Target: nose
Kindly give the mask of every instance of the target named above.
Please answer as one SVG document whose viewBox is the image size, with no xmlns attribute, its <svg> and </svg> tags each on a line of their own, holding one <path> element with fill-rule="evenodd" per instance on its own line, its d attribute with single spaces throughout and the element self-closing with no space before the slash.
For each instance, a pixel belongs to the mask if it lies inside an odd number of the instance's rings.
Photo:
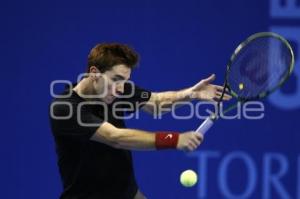
<svg viewBox="0 0 300 199">
<path fill-rule="evenodd" d="M 116 93 L 119 94 L 123 94 L 124 92 L 124 83 L 118 83 L 116 86 Z"/>
</svg>

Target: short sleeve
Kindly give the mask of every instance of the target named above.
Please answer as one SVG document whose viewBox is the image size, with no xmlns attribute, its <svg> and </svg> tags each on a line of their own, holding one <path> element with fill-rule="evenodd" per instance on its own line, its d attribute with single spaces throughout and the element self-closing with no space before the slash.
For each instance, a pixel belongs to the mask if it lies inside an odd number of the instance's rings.
<svg viewBox="0 0 300 199">
<path fill-rule="evenodd" d="M 76 138 L 85 139 L 89 139 L 93 135 L 103 122 L 103 119 L 102 119 L 94 113 L 95 107 L 90 107 L 92 106 L 82 103 L 76 103 L 68 101 L 55 101 L 51 103 L 50 110 L 50 121 L 52 130 L 55 136 L 66 136 Z"/>
<path fill-rule="evenodd" d="M 133 110 L 132 111 L 135 111 L 140 108 L 144 106 L 149 100 L 151 96 L 151 92 L 136 85 L 131 83 L 125 83 L 124 88 L 124 92 L 122 96 L 118 101 L 119 102 L 123 102 L 123 108 L 125 108 L 129 106 L 131 106 Z M 132 112 L 131 111 L 127 111 L 130 112 Z"/>
</svg>

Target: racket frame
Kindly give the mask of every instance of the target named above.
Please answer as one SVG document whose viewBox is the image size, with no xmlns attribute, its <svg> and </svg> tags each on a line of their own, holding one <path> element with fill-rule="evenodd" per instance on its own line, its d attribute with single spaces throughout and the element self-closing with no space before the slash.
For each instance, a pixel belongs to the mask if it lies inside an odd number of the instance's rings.
<svg viewBox="0 0 300 199">
<path fill-rule="evenodd" d="M 259 99 L 264 98 L 272 93 L 276 90 L 283 85 L 284 82 L 288 79 L 294 68 L 295 60 L 293 51 L 291 46 L 287 40 L 285 38 L 278 34 L 273 32 L 260 32 L 252 35 L 248 37 L 245 41 L 241 42 L 234 52 L 231 56 L 227 64 L 226 69 L 226 73 L 224 87 L 225 90 L 225 87 L 229 89 L 231 95 L 236 98 L 240 101 L 243 102 L 255 100 Z M 289 69 L 276 86 L 268 91 L 263 92 L 261 93 L 257 96 L 249 98 L 245 98 L 238 96 L 238 94 L 232 90 L 229 83 L 228 82 L 231 66 L 235 59 L 244 47 L 248 45 L 252 41 L 263 37 L 273 37 L 283 42 L 289 50 L 289 51 L 291 55 L 291 62 L 289 66 Z"/>
<path fill-rule="evenodd" d="M 219 117 L 220 104 L 222 101 L 227 88 L 232 96 L 236 98 L 238 102 L 230 106 L 223 111 L 223 114 L 229 112 L 237 107 L 238 103 L 244 103 L 248 101 L 251 101 L 261 99 L 266 97 L 283 85 L 284 82 L 288 79 L 294 68 L 295 60 L 294 54 L 291 46 L 287 40 L 285 38 L 278 34 L 273 32 L 260 32 L 252 35 L 238 45 L 234 52 L 231 56 L 226 66 L 225 80 L 224 83 L 223 87 L 224 87 L 222 94 L 217 103 L 217 107 L 218 109 L 217 114 L 212 114 L 208 117 L 205 120 L 197 129 L 196 132 L 200 132 L 204 134 L 210 129 L 213 124 Z M 289 51 L 291 55 L 291 63 L 290 63 L 288 72 L 285 74 L 279 82 L 278 85 L 268 91 L 263 92 L 261 93 L 257 96 L 249 98 L 245 98 L 239 97 L 237 93 L 233 91 L 230 87 L 230 84 L 228 83 L 228 79 L 230 72 L 231 66 L 237 56 L 242 49 L 255 39 L 261 38 L 263 37 L 274 37 L 278 39 L 284 43 L 289 50 Z"/>
</svg>

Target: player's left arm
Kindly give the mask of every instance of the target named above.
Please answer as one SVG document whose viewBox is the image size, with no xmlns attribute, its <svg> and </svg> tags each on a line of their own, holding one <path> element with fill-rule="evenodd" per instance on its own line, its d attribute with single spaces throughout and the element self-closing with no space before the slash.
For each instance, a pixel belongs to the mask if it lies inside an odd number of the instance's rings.
<svg viewBox="0 0 300 199">
<path fill-rule="evenodd" d="M 211 84 L 211 82 L 215 80 L 215 75 L 213 74 L 207 78 L 202 80 L 196 84 L 188 88 L 177 91 L 156 92 L 152 92 L 149 101 L 143 106 L 143 110 L 149 113 L 154 114 L 160 114 L 171 111 L 171 108 L 177 108 L 182 104 L 179 102 L 184 102 L 194 100 L 211 101 L 213 102 L 218 100 L 222 96 L 223 86 Z M 227 100 L 231 99 L 231 96 L 225 93 L 223 99 L 223 100 Z M 176 104 L 176 106 L 173 105 Z"/>
</svg>

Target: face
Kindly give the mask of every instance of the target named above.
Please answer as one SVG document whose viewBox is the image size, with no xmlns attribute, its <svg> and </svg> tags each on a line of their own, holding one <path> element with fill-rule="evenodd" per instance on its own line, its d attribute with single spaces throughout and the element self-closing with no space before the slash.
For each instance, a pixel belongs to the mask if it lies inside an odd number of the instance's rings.
<svg viewBox="0 0 300 199">
<path fill-rule="evenodd" d="M 95 94 L 100 96 L 101 100 L 108 104 L 112 103 L 115 99 L 117 95 L 122 94 L 124 91 L 124 85 L 126 81 L 130 78 L 131 73 L 131 69 L 126 66 L 127 65 L 121 64 L 120 65 L 116 65 L 112 67 L 112 69 L 103 73 L 97 73 L 98 75 L 93 83 L 93 87 Z"/>
</svg>

